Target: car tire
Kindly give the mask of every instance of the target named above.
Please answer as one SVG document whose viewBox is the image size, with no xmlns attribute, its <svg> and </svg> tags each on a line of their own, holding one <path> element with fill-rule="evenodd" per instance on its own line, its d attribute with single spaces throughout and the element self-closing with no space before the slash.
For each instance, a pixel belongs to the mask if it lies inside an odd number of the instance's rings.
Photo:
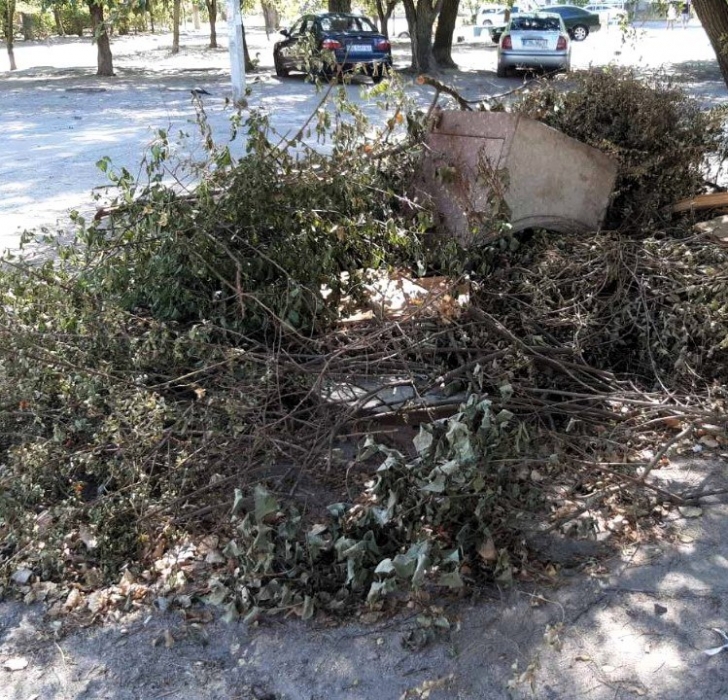
<svg viewBox="0 0 728 700">
<path fill-rule="evenodd" d="M 289 75 L 289 71 L 282 66 L 281 60 L 278 54 L 274 54 L 274 58 L 275 72 L 277 77 L 286 77 Z"/>
<path fill-rule="evenodd" d="M 326 65 L 318 72 L 318 78 L 322 81 L 328 83 L 334 82 L 338 84 L 341 74 L 336 65 Z M 311 75 L 312 79 L 315 79 L 316 75 Z"/>
<path fill-rule="evenodd" d="M 487 27 L 492 25 L 493 24 L 491 20 L 485 20 L 482 25 Z"/>
<path fill-rule="evenodd" d="M 589 33 L 588 27 L 581 25 L 577 25 L 572 28 L 570 33 L 573 40 L 576 41 L 582 41 L 586 39 Z"/>
<path fill-rule="evenodd" d="M 387 67 L 383 66 L 375 66 L 372 71 L 371 76 L 372 81 L 375 85 L 381 83 L 384 78 L 387 77 L 388 71 Z"/>
<path fill-rule="evenodd" d="M 497 67 L 497 77 L 502 78 L 504 78 L 508 76 L 508 68 L 499 64 Z"/>
</svg>

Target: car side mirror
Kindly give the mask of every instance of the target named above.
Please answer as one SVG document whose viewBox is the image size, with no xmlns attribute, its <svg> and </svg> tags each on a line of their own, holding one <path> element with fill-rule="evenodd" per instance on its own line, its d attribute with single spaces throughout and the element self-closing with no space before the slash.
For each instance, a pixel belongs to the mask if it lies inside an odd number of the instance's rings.
<svg viewBox="0 0 728 700">
<path fill-rule="evenodd" d="M 280 29 L 279 32 L 282 35 L 286 37 L 288 37 L 290 36 L 290 32 L 289 30 L 284 28 L 285 29 Z"/>
</svg>

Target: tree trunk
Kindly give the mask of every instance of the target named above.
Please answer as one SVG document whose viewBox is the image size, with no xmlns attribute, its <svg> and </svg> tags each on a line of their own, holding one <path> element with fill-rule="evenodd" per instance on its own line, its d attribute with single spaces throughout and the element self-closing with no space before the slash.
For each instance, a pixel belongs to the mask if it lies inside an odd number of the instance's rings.
<svg viewBox="0 0 728 700">
<path fill-rule="evenodd" d="M 351 0 L 328 0 L 328 12 L 351 12 Z"/>
<path fill-rule="evenodd" d="M 89 3 L 89 9 L 91 17 L 94 38 L 97 44 L 97 76 L 114 77 L 112 53 L 111 53 L 109 36 L 106 30 L 103 13 L 103 6 L 91 0 Z"/>
<path fill-rule="evenodd" d="M 435 35 L 433 50 L 434 59 L 439 67 L 456 69 L 457 66 L 452 58 L 452 49 L 453 37 L 455 32 L 460 0 L 443 0 Z"/>
<path fill-rule="evenodd" d="M 276 7 L 269 2 L 265 1 L 261 3 L 264 16 L 266 36 L 270 39 L 270 34 L 274 33 L 280 26 L 280 15 Z"/>
<path fill-rule="evenodd" d="M 386 0 L 386 3 L 382 0 L 376 0 L 376 9 L 380 25 L 380 30 L 385 37 L 389 38 L 388 25 L 398 0 Z"/>
<path fill-rule="evenodd" d="M 34 26 L 33 17 L 30 13 L 20 12 L 21 20 L 21 29 L 24 41 L 31 41 L 35 38 L 34 35 Z"/>
<path fill-rule="evenodd" d="M 216 29 L 217 13 L 217 0 L 205 0 L 209 18 L 210 30 L 210 39 L 209 48 L 218 48 Z"/>
<path fill-rule="evenodd" d="M 432 48 L 432 29 L 441 7 L 442 0 L 418 0 L 415 6 L 415 0 L 404 0 L 404 5 L 412 46 L 412 59 L 411 70 L 418 73 L 424 73 L 431 72 L 435 67 L 435 63 Z"/>
<path fill-rule="evenodd" d="M 62 15 L 58 7 L 54 5 L 53 10 L 54 20 L 56 28 L 56 31 L 59 36 L 65 36 L 65 30 L 62 19 Z"/>
<path fill-rule="evenodd" d="M 728 43 L 726 39 L 728 35 L 728 3 L 724 0 L 693 0 L 693 7 L 705 30 L 715 52 L 719 67 L 725 83 L 728 87 Z"/>
<path fill-rule="evenodd" d="M 148 0 L 147 5 L 148 12 L 150 20 L 150 29 L 152 34 L 156 33 L 155 32 L 154 15 L 154 5 L 152 0 Z"/>
<path fill-rule="evenodd" d="M 193 25 L 195 30 L 199 30 L 201 27 L 200 22 L 200 18 L 199 7 L 196 2 L 193 2 L 192 8 L 193 18 Z"/>
<path fill-rule="evenodd" d="M 176 54 L 179 53 L 180 43 L 180 10 L 181 0 L 174 0 L 173 5 L 173 33 L 172 54 Z"/>
<path fill-rule="evenodd" d="M 10 68 L 11 72 L 17 69 L 14 51 L 14 26 L 15 4 L 15 0 L 7 0 L 5 7 L 6 14 L 4 18 L 4 36 L 6 43 Z"/>
<path fill-rule="evenodd" d="M 246 73 L 253 71 L 255 67 L 250 57 L 248 48 L 246 38 L 245 26 L 243 24 L 242 31 L 245 69 Z"/>
</svg>

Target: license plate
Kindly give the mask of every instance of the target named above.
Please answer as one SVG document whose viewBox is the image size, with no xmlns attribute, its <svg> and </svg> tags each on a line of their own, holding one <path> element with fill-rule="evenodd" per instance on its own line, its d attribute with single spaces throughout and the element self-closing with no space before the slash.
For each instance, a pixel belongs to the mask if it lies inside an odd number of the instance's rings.
<svg viewBox="0 0 728 700">
<path fill-rule="evenodd" d="M 373 50 L 371 45 L 363 44 L 351 44 L 349 47 L 349 51 L 353 53 L 369 53 Z"/>
<path fill-rule="evenodd" d="M 523 41 L 525 47 L 526 46 L 540 48 L 546 48 L 548 43 L 544 40 L 536 39 L 527 39 Z"/>
</svg>

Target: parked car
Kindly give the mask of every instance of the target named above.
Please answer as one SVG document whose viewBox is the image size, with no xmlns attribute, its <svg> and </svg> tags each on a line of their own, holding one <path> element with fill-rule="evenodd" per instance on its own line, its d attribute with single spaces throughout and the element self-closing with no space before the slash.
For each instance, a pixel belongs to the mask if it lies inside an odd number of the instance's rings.
<svg viewBox="0 0 728 700">
<path fill-rule="evenodd" d="M 584 7 L 584 9 L 588 11 L 599 15 L 602 24 L 619 23 L 627 22 L 628 16 L 628 11 L 618 5 L 610 4 L 591 4 Z"/>
<path fill-rule="evenodd" d="M 373 22 L 364 16 L 345 13 L 322 13 L 305 15 L 296 21 L 291 28 L 280 30 L 286 38 L 274 45 L 274 62 L 276 73 L 280 77 L 288 75 L 290 71 L 301 71 L 307 73 L 316 73 L 331 76 L 339 72 L 352 72 L 359 69 L 371 77 L 375 83 L 380 82 L 392 65 L 391 46 L 387 38 L 379 32 Z"/>
<path fill-rule="evenodd" d="M 506 77 L 508 71 L 515 69 L 537 69 L 555 71 L 569 71 L 571 63 L 571 41 L 562 18 L 556 14 L 540 12 L 536 13 L 522 13 L 512 16 L 499 41 L 497 71 L 498 77 Z"/>
<path fill-rule="evenodd" d="M 598 31 L 601 27 L 601 23 L 599 15 L 576 6 L 570 5 L 552 5 L 547 8 L 549 13 L 554 13 L 559 15 L 563 20 L 567 30 L 571 38 L 576 41 L 583 41 L 591 33 Z"/>
<path fill-rule="evenodd" d="M 505 25 L 506 21 L 505 17 L 507 9 L 507 5 L 495 4 L 489 4 L 481 7 L 478 11 L 475 18 L 475 24 L 478 26 L 494 26 Z M 511 7 L 511 14 L 519 13 L 518 7 Z"/>
</svg>

